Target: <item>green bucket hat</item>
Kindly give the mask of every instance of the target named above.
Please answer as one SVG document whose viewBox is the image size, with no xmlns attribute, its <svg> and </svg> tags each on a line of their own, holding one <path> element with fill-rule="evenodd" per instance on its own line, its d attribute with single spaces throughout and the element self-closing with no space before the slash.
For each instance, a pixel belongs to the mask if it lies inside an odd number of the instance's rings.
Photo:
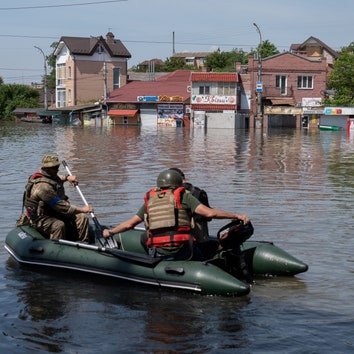
<svg viewBox="0 0 354 354">
<path fill-rule="evenodd" d="M 59 166 L 60 164 L 60 163 L 58 155 L 54 154 L 45 154 L 44 156 L 43 154 L 42 160 L 41 167 L 47 168 Z"/>
</svg>

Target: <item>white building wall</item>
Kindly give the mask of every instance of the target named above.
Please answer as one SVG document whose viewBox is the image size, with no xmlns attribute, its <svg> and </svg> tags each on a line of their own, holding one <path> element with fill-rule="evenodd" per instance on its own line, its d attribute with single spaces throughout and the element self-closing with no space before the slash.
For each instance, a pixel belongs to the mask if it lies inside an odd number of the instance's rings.
<svg viewBox="0 0 354 354">
<path fill-rule="evenodd" d="M 231 129 L 235 129 L 235 113 L 215 113 L 207 112 L 206 117 L 206 125 L 208 129 L 210 128 Z"/>
</svg>

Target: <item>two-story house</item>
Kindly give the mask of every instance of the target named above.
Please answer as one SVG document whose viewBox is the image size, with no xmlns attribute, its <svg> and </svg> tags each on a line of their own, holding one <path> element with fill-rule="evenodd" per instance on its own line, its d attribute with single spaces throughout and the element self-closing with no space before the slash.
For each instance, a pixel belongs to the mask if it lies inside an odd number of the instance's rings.
<svg viewBox="0 0 354 354">
<path fill-rule="evenodd" d="M 248 71 L 250 82 L 250 104 L 251 126 L 257 124 L 256 119 L 259 107 L 259 97 L 261 97 L 261 104 L 263 116 L 263 126 L 282 127 L 295 127 L 317 125 L 323 110 L 322 102 L 327 88 L 327 78 L 332 69 L 332 65 L 338 56 L 336 52 L 314 37 L 310 38 L 301 45 L 291 45 L 291 51 L 264 58 L 259 63 L 258 58 L 250 57 L 248 63 Z M 257 95 L 261 90 L 261 96 Z M 258 79 L 261 73 L 261 80 Z"/>
<path fill-rule="evenodd" d="M 191 115 L 195 126 L 206 126 L 210 128 L 244 128 L 248 126 L 248 122 L 247 118 L 244 114 L 240 114 L 240 93 L 241 91 L 238 73 L 222 73 L 200 72 L 191 72 L 191 85 L 189 88 L 191 95 Z"/>
<path fill-rule="evenodd" d="M 311 36 L 301 44 L 291 44 L 290 48 L 290 52 L 304 56 L 310 58 L 316 59 L 322 58 L 326 58 L 328 66 L 332 66 L 335 61 L 338 57 L 339 53 L 331 48 L 319 39 L 315 37 Z"/>
<path fill-rule="evenodd" d="M 127 49 L 120 40 L 114 38 L 112 33 L 108 32 L 105 39 L 101 36 L 97 37 L 61 37 L 59 42 L 54 52 L 56 59 L 56 104 L 57 108 L 72 106 L 93 102 L 105 102 L 109 92 L 126 84 L 127 78 L 127 62 L 131 55 Z"/>
</svg>

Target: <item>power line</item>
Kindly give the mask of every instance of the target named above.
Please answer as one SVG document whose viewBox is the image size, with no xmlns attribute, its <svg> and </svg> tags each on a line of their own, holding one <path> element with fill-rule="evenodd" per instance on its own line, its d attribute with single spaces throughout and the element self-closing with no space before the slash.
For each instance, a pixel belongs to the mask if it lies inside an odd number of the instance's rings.
<svg viewBox="0 0 354 354">
<path fill-rule="evenodd" d="M 126 1 L 128 0 L 108 0 L 106 1 L 97 1 L 81 3 L 69 4 L 46 5 L 34 6 L 28 6 L 14 7 L 0 8 L 0 10 L 5 10 L 3 11 L 11 10 L 15 10 L 32 9 L 51 8 L 66 7 L 79 6 L 92 5 L 108 3 L 121 2 Z"/>
<path fill-rule="evenodd" d="M 208 46 L 215 45 L 227 47 L 252 47 L 257 45 L 253 44 L 254 45 L 246 44 L 237 44 L 221 43 L 217 44 L 205 43 L 183 42 L 177 42 L 174 44 L 181 45 L 189 45 Z M 170 45 L 172 41 L 157 41 L 135 40 L 126 40 L 122 39 L 121 41 L 125 43 L 131 43 L 152 44 L 166 44 Z M 49 39 L 58 40 L 58 37 L 35 36 L 17 35 L 10 35 L 0 34 L 0 37 L 22 38 L 28 38 L 45 39 Z"/>
</svg>

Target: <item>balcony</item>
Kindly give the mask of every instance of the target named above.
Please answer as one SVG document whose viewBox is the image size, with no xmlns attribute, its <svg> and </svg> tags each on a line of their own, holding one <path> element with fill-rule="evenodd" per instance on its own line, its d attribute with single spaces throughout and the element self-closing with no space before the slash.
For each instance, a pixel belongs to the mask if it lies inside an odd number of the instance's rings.
<svg viewBox="0 0 354 354">
<path fill-rule="evenodd" d="M 295 106 L 296 101 L 293 94 L 293 90 L 292 85 L 288 87 L 279 88 L 273 87 L 263 87 L 263 99 L 264 101 L 268 101 L 272 106 L 284 105 L 289 106 Z"/>
<path fill-rule="evenodd" d="M 263 97 L 268 99 L 283 98 L 294 98 L 294 94 L 292 86 L 285 87 L 279 88 L 273 87 L 269 87 L 265 86 L 264 88 L 263 86 Z"/>
</svg>

